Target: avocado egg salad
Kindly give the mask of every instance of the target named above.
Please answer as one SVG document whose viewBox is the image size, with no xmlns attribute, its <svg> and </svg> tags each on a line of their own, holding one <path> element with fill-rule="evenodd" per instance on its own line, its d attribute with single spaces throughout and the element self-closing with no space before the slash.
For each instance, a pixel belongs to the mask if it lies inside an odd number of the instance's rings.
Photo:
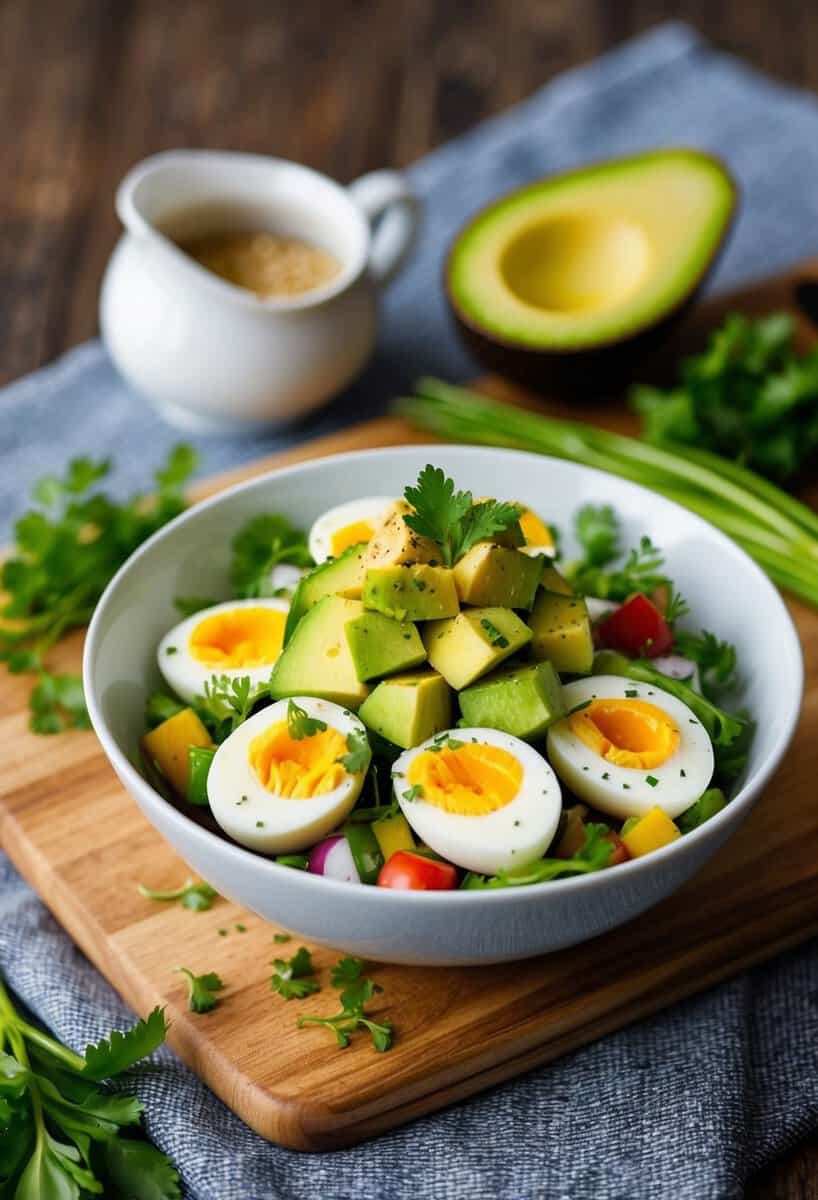
<svg viewBox="0 0 818 1200">
<path fill-rule="evenodd" d="M 168 690 L 150 696 L 139 758 L 148 781 L 179 808 L 209 810 L 216 828 L 235 842 L 287 866 L 355 884 L 414 890 L 480 889 L 521 886 L 614 867 L 670 844 L 719 812 L 746 761 L 753 725 L 719 706 L 736 681 L 736 649 L 710 632 L 694 632 L 688 607 L 666 573 L 664 557 L 647 537 L 625 554 L 618 520 L 611 507 L 586 505 L 574 517 L 581 557 L 562 562 L 556 533 L 539 514 L 516 501 L 474 497 L 430 464 L 400 497 L 367 497 L 330 508 L 305 536 L 280 515 L 255 517 L 233 540 L 232 601 L 177 600 L 185 617 L 159 642 L 158 664 Z"/>
</svg>

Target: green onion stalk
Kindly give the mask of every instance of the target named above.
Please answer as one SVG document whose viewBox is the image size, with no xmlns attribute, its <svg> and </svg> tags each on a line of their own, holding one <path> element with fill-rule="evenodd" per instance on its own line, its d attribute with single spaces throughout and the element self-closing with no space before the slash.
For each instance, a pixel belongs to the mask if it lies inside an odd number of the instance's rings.
<svg viewBox="0 0 818 1200">
<path fill-rule="evenodd" d="M 397 410 L 418 427 L 449 440 L 522 449 L 572 461 L 607 471 L 652 489 L 690 509 L 724 531 L 746 550 L 777 584 L 818 608 L 818 515 L 802 503 L 743 466 L 706 451 L 673 445 L 659 446 L 579 422 L 564 420 L 521 409 L 428 377 L 418 382 L 417 395 L 397 401 Z"/>
</svg>

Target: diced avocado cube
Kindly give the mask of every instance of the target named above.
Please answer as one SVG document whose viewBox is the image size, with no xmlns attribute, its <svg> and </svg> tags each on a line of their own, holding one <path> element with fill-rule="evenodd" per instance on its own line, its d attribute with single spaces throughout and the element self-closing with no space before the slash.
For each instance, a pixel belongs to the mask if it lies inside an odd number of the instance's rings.
<svg viewBox="0 0 818 1200">
<path fill-rule="evenodd" d="M 400 621 L 425 621 L 454 616 L 460 610 L 452 569 L 424 564 L 369 567 L 364 576 L 363 599 L 365 607 Z"/>
<path fill-rule="evenodd" d="M 270 694 L 275 699 L 291 696 L 306 695 L 329 700 L 355 710 L 369 693 L 369 687 L 358 678 L 346 636 L 346 625 L 365 612 L 360 601 L 329 594 L 320 600 L 307 611 L 275 665 L 270 680 Z"/>
<path fill-rule="evenodd" d="M 456 691 L 460 691 L 531 641 L 531 630 L 511 609 L 502 607 L 483 607 L 464 610 L 452 619 L 430 622 L 424 630 L 423 637 L 430 663 Z"/>
<path fill-rule="evenodd" d="M 592 671 L 594 650 L 591 625 L 583 597 L 564 595 L 542 590 L 538 595 L 528 619 L 532 633 L 531 650 L 535 659 L 549 661 L 559 673 L 583 674 Z"/>
<path fill-rule="evenodd" d="M 344 629 L 358 678 L 363 681 L 405 671 L 426 661 L 426 652 L 416 626 L 410 622 L 399 622 L 378 612 L 367 611 L 349 622 Z"/>
<path fill-rule="evenodd" d="M 367 546 L 364 542 L 350 547 L 337 557 L 321 563 L 300 580 L 292 599 L 285 628 L 284 645 L 288 643 L 301 617 L 319 601 L 328 595 L 339 594 L 348 598 L 361 599 L 364 575 L 364 562 Z"/>
<path fill-rule="evenodd" d="M 412 511 L 411 506 L 403 499 L 398 499 L 394 504 L 381 527 L 375 533 L 369 543 L 366 556 L 366 568 L 425 563 L 435 565 L 441 560 L 441 548 L 432 540 L 415 532 L 403 518 Z"/>
<path fill-rule="evenodd" d="M 460 707 L 466 725 L 499 729 L 520 738 L 532 740 L 543 736 L 551 724 L 565 715 L 560 679 L 550 662 L 540 662 L 519 667 L 502 669 L 483 678 L 459 694 Z"/>
<path fill-rule="evenodd" d="M 573 590 L 571 585 L 553 564 L 546 562 L 543 567 L 542 573 L 540 581 L 544 589 L 550 592 L 566 595 L 573 595 Z"/>
<path fill-rule="evenodd" d="M 484 542 L 473 546 L 455 565 L 454 570 L 457 592 L 462 603 L 479 606 L 496 606 L 525 609 L 531 609 L 542 575 L 542 558 L 529 556 L 517 550 Z"/>
<path fill-rule="evenodd" d="M 186 798 L 190 778 L 189 747 L 209 748 L 213 745 L 210 735 L 193 709 L 186 706 L 144 735 L 141 740 L 142 751 L 150 763 L 155 763 L 180 797 Z"/>
<path fill-rule="evenodd" d="M 416 673 L 392 676 L 378 684 L 361 706 L 359 716 L 367 727 L 390 742 L 405 749 L 419 744 L 435 734 L 451 727 L 452 717 L 452 699 L 449 687 L 440 675 L 430 670 Z"/>
</svg>

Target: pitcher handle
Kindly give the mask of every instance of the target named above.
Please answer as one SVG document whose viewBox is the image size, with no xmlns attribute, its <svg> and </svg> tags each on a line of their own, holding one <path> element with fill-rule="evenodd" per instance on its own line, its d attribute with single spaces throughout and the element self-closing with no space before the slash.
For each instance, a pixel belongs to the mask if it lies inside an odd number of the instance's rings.
<svg viewBox="0 0 818 1200">
<path fill-rule="evenodd" d="M 372 226 L 378 217 L 383 217 L 372 235 L 369 259 L 370 274 L 379 286 L 383 286 L 393 278 L 402 266 L 415 240 L 420 220 L 420 202 L 403 175 L 395 171 L 384 169 L 367 173 L 349 185 L 349 192 Z"/>
</svg>

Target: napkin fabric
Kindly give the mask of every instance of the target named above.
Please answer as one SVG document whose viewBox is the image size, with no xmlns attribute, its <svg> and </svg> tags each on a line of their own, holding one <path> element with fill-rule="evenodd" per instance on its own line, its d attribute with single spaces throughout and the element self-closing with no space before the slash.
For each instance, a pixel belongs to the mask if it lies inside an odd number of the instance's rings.
<svg viewBox="0 0 818 1200">
<path fill-rule="evenodd" d="M 818 1125 L 818 944 L 812 944 L 505 1086 L 349 1150 L 307 1157 L 267 1144 L 242 1124 L 166 1049 L 133 1086 L 145 1102 L 149 1136 L 179 1164 L 187 1195 L 195 1200 L 339 1200 L 373 1194 L 388 1200 L 450 1200 L 473 1195 L 582 1200 L 718 1200 L 741 1196 L 746 1176 Z M 201 438 L 202 471 L 212 472 L 375 411 L 422 371 L 464 378 L 472 368 L 451 334 L 439 290 L 440 257 L 449 237 L 470 213 L 504 190 L 560 168 L 662 144 L 691 144 L 720 153 L 730 164 L 742 186 L 743 212 L 715 280 L 720 286 L 774 270 L 818 249 L 818 106 L 814 98 L 769 80 L 705 45 L 684 25 L 662 25 L 596 62 L 555 80 L 526 102 L 429 155 L 409 171 L 426 207 L 425 229 L 411 263 L 386 295 L 378 354 L 360 382 L 325 413 L 303 425 L 263 439 Z M 113 487 L 123 493 L 144 486 L 150 466 L 180 437 L 120 382 L 99 343 L 93 342 L 9 388 L 0 397 L 0 532 L 5 537 L 34 477 L 61 469 L 72 452 L 116 456 Z M 132 1016 L 0 853 L 0 968 L 17 994 L 46 1025 L 76 1048 L 130 1022 Z"/>
</svg>

